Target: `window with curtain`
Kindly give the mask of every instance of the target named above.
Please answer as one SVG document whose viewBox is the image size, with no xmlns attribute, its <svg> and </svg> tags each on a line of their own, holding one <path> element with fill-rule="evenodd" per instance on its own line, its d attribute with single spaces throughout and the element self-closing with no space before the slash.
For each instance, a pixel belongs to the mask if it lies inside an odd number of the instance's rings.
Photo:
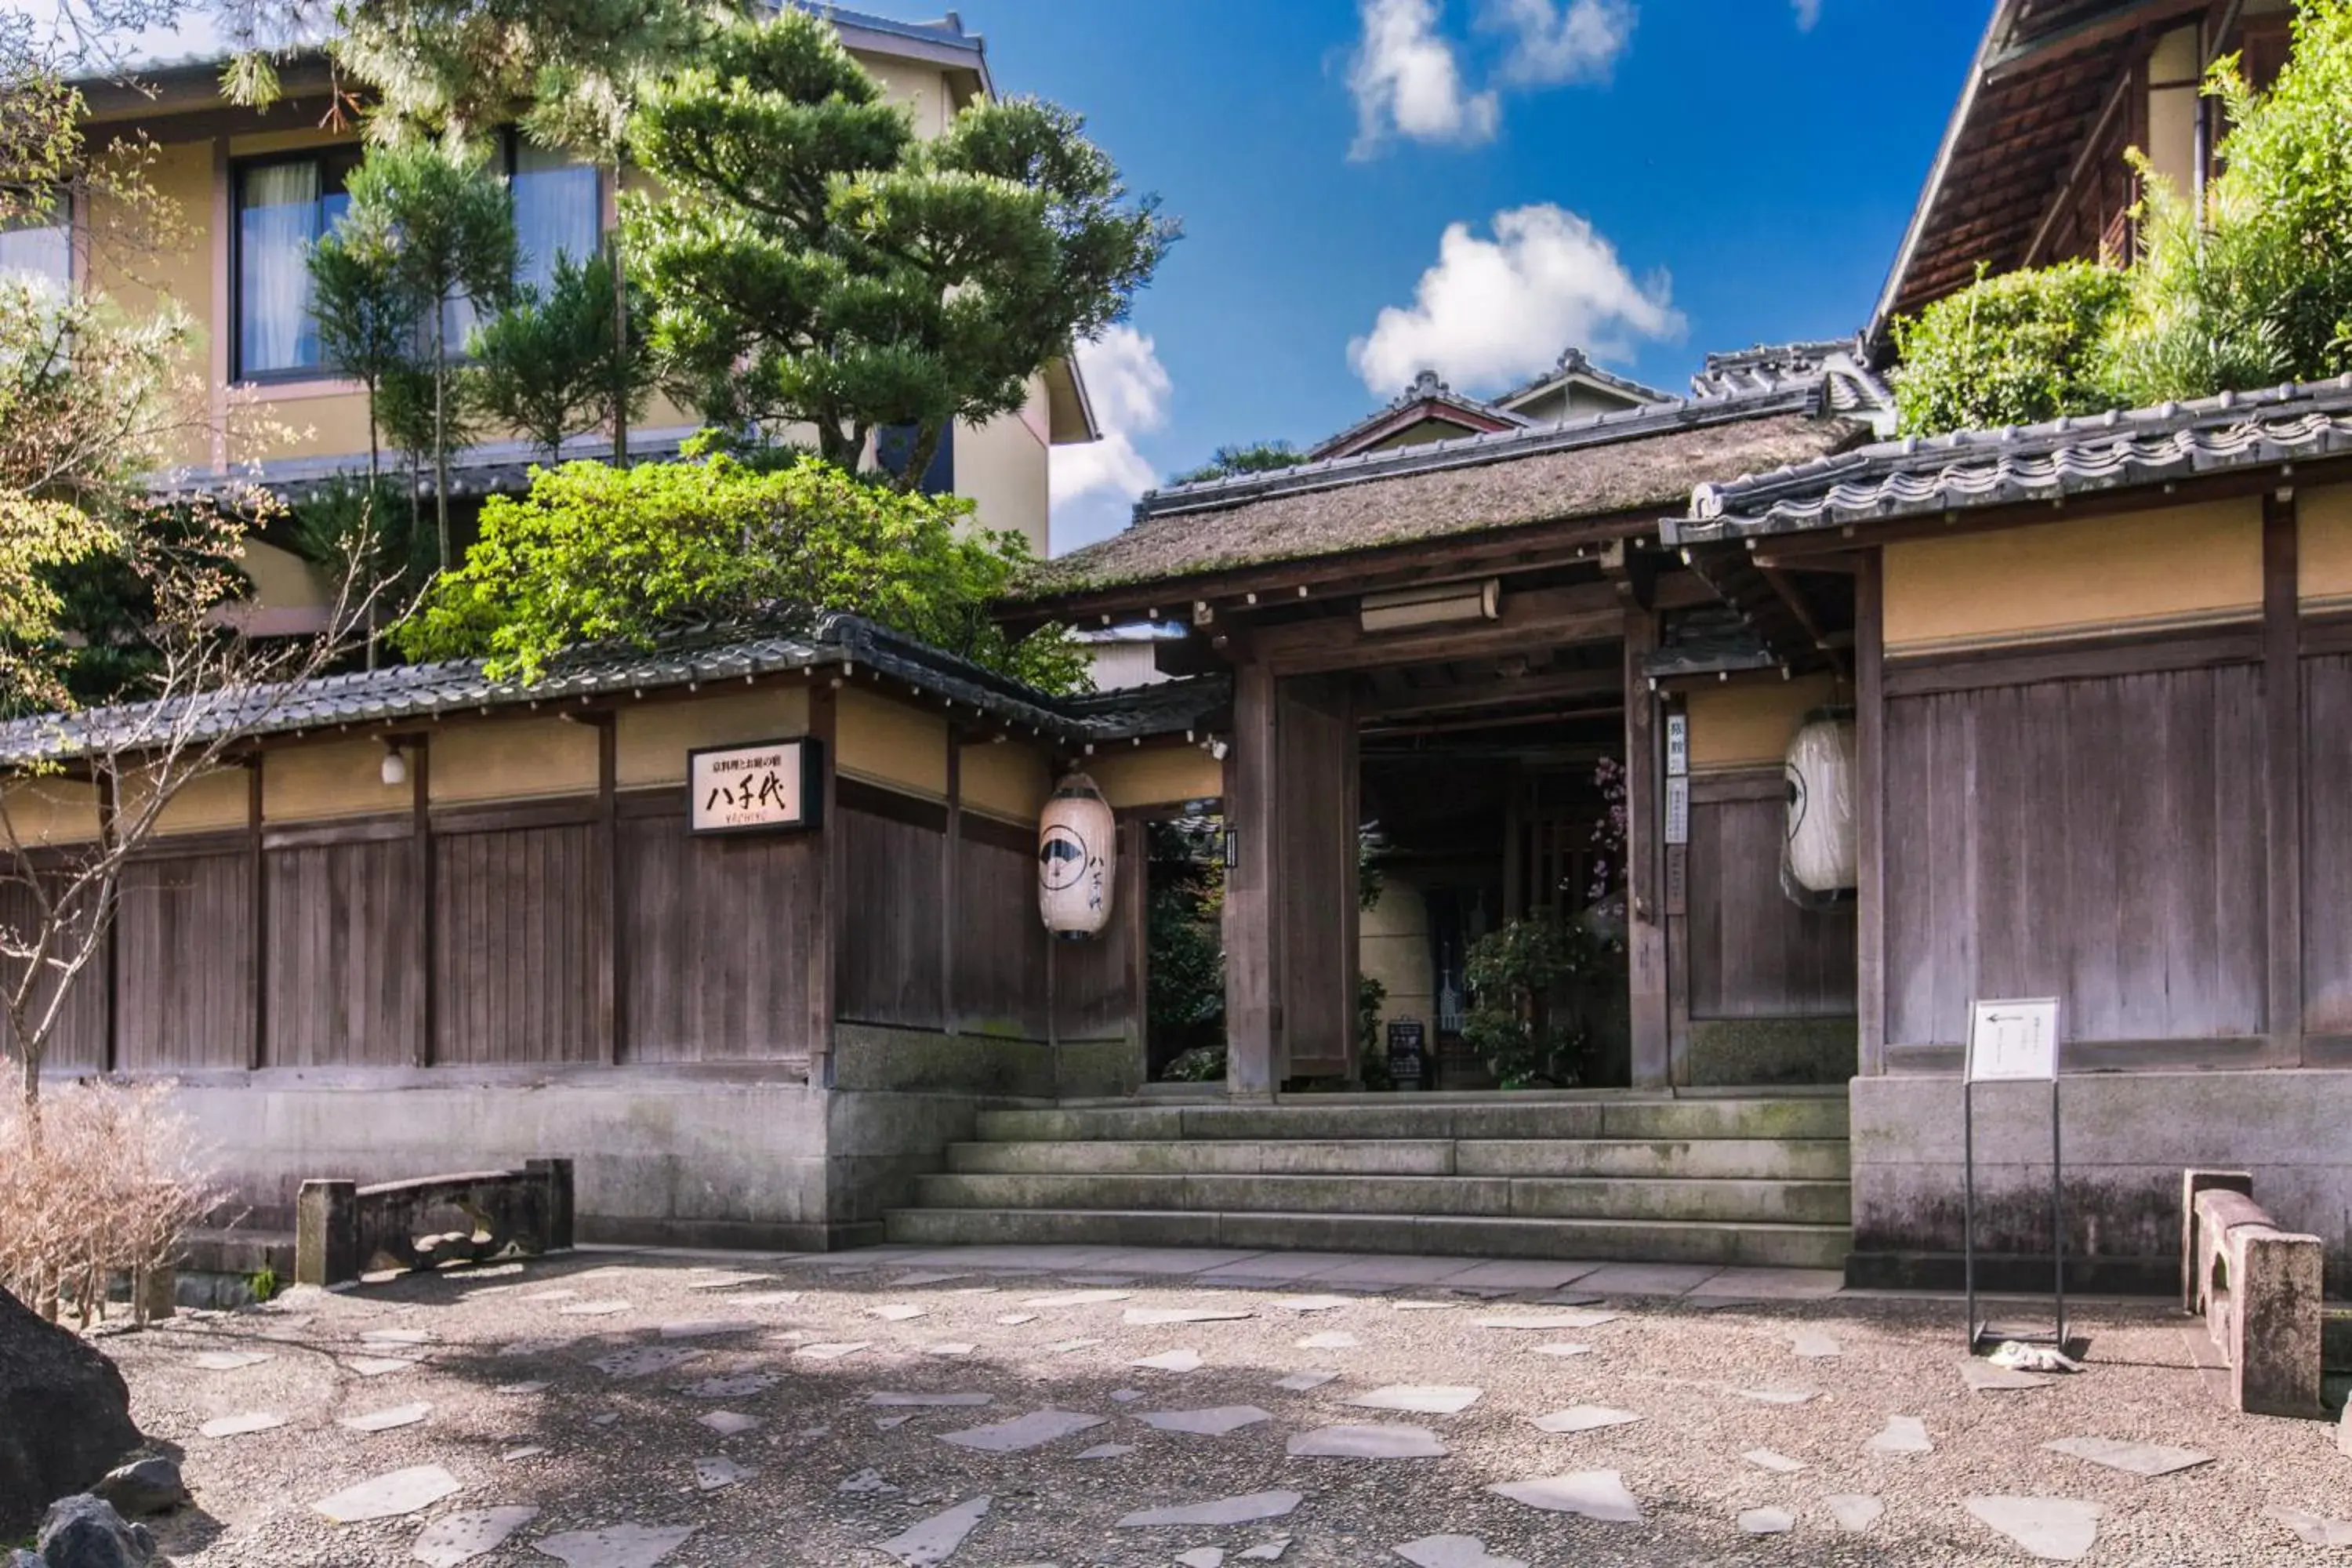
<svg viewBox="0 0 2352 1568">
<path fill-rule="evenodd" d="M 563 153 L 537 147 L 510 132 L 502 148 L 517 242 L 517 265 L 513 279 L 518 287 L 544 290 L 552 283 L 559 256 L 583 262 L 598 252 L 604 226 L 599 170 Z M 480 321 L 479 310 L 470 299 L 446 300 L 444 307 L 445 332 L 453 355 L 462 354 L 468 336 Z"/>
<path fill-rule="evenodd" d="M 321 365 L 308 266 L 309 248 L 337 221 L 347 204 L 342 180 L 358 161 L 355 151 L 339 150 L 247 164 L 236 170 L 233 289 L 236 312 L 236 377 L 249 379 L 319 371 Z"/>
<path fill-rule="evenodd" d="M 21 208 L 0 221 L 0 276 L 32 279 L 47 283 L 62 293 L 71 290 L 71 236 L 70 204 L 62 193 L 54 193 L 37 202 L 16 203 Z"/>
</svg>

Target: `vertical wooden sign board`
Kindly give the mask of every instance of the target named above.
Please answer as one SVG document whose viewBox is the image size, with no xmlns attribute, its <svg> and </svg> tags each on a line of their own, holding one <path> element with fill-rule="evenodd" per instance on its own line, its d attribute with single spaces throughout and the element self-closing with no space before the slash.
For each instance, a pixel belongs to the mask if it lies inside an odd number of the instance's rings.
<svg viewBox="0 0 2352 1568">
<path fill-rule="evenodd" d="M 1964 1070 L 1964 1266 L 1970 1352 L 1990 1335 L 1989 1324 L 1978 1314 L 1975 1262 L 1974 1089 L 1979 1082 L 2046 1081 L 2050 1085 L 2051 1174 L 2054 1310 L 2052 1333 L 2003 1331 L 1999 1338 L 2054 1345 L 2063 1352 L 2067 1341 L 2063 1276 L 2065 1249 L 2058 1058 L 2059 1000 L 2041 999 L 1976 1001 L 1973 1008 Z"/>
</svg>

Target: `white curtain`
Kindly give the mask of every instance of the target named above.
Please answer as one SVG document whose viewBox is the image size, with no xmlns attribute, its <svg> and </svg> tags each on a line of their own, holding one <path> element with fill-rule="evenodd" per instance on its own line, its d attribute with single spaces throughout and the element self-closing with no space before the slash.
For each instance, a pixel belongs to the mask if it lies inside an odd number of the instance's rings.
<svg viewBox="0 0 2352 1568">
<path fill-rule="evenodd" d="M 558 256 L 568 256 L 577 264 L 597 253 L 602 231 L 601 195 L 597 170 L 563 154 L 517 142 L 510 187 L 519 253 L 517 284 L 544 290 L 552 280 Z"/>
<path fill-rule="evenodd" d="M 62 295 L 71 289 L 71 226 L 63 200 L 52 200 L 39 212 L 22 212 L 0 224 L 0 275 L 14 276 L 47 282 Z"/>
<path fill-rule="evenodd" d="M 319 232 L 320 180 L 317 163 L 299 161 L 248 169 L 242 177 L 238 242 L 239 277 L 240 370 L 247 374 L 311 366 L 319 355 L 306 257 Z"/>
</svg>

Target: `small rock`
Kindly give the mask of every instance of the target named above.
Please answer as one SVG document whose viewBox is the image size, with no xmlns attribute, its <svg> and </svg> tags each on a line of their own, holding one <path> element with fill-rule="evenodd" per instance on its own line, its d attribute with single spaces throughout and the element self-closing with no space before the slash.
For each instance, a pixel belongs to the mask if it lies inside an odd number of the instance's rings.
<svg viewBox="0 0 2352 1568">
<path fill-rule="evenodd" d="M 922 1353 L 942 1357 L 959 1357 L 970 1354 L 977 1348 L 974 1343 L 966 1342 L 939 1342 L 922 1347 Z"/>
<path fill-rule="evenodd" d="M 154 1542 L 143 1525 L 127 1522 L 110 1504 L 91 1494 L 77 1494 L 54 1501 L 44 1515 L 37 1541 L 39 1561 L 48 1568 L 142 1568 L 153 1559 Z"/>
<path fill-rule="evenodd" d="M 838 1360 L 869 1348 L 870 1341 L 807 1344 L 798 1347 L 793 1352 L 796 1358 L 822 1361 Z"/>
<path fill-rule="evenodd" d="M 1114 1403 L 1128 1404 L 1141 1400 L 1145 1395 L 1144 1391 L 1129 1388 L 1123 1388 L 1110 1392 L 1109 1397 Z"/>
<path fill-rule="evenodd" d="M 755 1429 L 762 1425 L 761 1418 L 737 1412 L 720 1410 L 697 1417 L 698 1423 L 722 1437 L 739 1436 Z"/>
<path fill-rule="evenodd" d="M 876 1417 L 874 1423 L 877 1429 L 885 1431 L 893 1430 L 912 1421 L 912 1416 L 905 1415 L 888 1416 Z"/>
<path fill-rule="evenodd" d="M 1738 1517 L 1738 1523 L 1744 1531 L 1752 1534 L 1771 1534 L 1787 1533 L 1794 1529 L 1794 1516 L 1786 1510 L 1776 1508 L 1764 1508 L 1743 1511 Z"/>
<path fill-rule="evenodd" d="M 169 1512 L 191 1500 L 178 1465 L 167 1458 L 147 1458 L 114 1469 L 90 1488 L 90 1493 L 111 1505 L 124 1518 L 132 1519 Z"/>
<path fill-rule="evenodd" d="M 1476 1326 L 1483 1329 L 1514 1331 L 1581 1331 L 1601 1326 L 1618 1320 L 1621 1314 L 1603 1310 L 1571 1310 L 1549 1313 L 1521 1314 L 1477 1320 Z"/>
<path fill-rule="evenodd" d="M 890 1303 L 869 1310 L 869 1315 L 892 1322 L 912 1321 L 928 1316 L 928 1309 L 909 1303 Z"/>
<path fill-rule="evenodd" d="M 360 1337 L 370 1343 L 415 1346 L 431 1342 L 436 1337 L 431 1331 L 418 1329 L 395 1329 L 366 1331 Z"/>
<path fill-rule="evenodd" d="M 632 1305 L 628 1300 L 614 1299 L 574 1303 L 559 1308 L 559 1312 L 563 1315 L 588 1316 L 604 1316 L 615 1315 L 632 1310 Z"/>
<path fill-rule="evenodd" d="M 1298 1313 L 1318 1312 L 1339 1309 L 1354 1304 L 1354 1298 L 1326 1294 L 1278 1298 L 1270 1303 L 1275 1309 Z"/>
<path fill-rule="evenodd" d="M 1958 1364 L 1965 1383 L 1971 1391 L 1982 1393 L 2024 1391 L 2048 1387 L 2054 1381 L 2051 1376 L 1997 1366 L 1976 1356 L 1962 1358 Z"/>
<path fill-rule="evenodd" d="M 499 1457 L 501 1461 L 510 1463 L 544 1455 L 550 1451 L 543 1446 L 530 1445 L 503 1451 Z"/>
<path fill-rule="evenodd" d="M 1036 1321 L 1038 1314 L 1032 1312 L 1017 1312 L 999 1316 L 994 1321 L 999 1326 L 1016 1327 Z"/>
</svg>

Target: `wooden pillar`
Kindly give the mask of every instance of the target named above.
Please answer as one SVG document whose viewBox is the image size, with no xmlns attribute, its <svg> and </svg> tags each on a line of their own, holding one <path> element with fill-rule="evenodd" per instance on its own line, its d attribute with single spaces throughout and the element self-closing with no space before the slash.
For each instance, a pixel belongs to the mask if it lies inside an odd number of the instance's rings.
<svg viewBox="0 0 2352 1568">
<path fill-rule="evenodd" d="M 437 1024 L 439 985 L 436 972 L 436 881 L 429 809 L 430 741 L 420 735 L 411 747 L 412 814 L 415 918 L 414 925 L 415 961 L 419 980 L 418 1035 L 413 1048 L 413 1064 L 421 1068 L 431 1063 Z"/>
<path fill-rule="evenodd" d="M 1665 1088 L 1671 1079 L 1662 841 L 1663 783 L 1656 704 L 1643 666 L 1657 644 L 1658 625 L 1655 612 L 1628 607 L 1624 616 L 1623 653 L 1626 766 L 1627 941 L 1630 994 L 1632 1083 L 1640 1088 Z"/>
<path fill-rule="evenodd" d="M 2294 489 L 2283 487 L 2264 498 L 2263 532 L 2266 885 L 2267 1016 L 2271 1066 L 2305 1066 L 2302 899 L 2304 737 L 2299 589 L 2297 508 Z"/>
<path fill-rule="evenodd" d="M 963 739 L 961 728 L 951 721 L 947 727 L 946 752 L 946 813 L 940 871 L 940 1013 L 943 1031 L 951 1037 L 961 1032 L 955 992 L 956 954 L 960 895 L 960 845 L 961 837 L 961 765 Z"/>
<path fill-rule="evenodd" d="M 253 1032 L 249 1045 L 247 1068 L 257 1069 L 266 1063 L 268 1026 L 269 926 L 268 870 L 263 833 L 263 753 L 257 750 L 247 761 L 247 833 L 250 857 L 249 910 L 252 936 Z"/>
<path fill-rule="evenodd" d="M 608 1065 L 618 1064 L 624 1052 L 625 970 L 621 871 L 617 828 L 617 718 L 608 711 L 594 716 L 598 741 L 597 838 L 604 879 L 602 893 L 604 936 L 598 957 L 597 998 L 603 1060 Z"/>
<path fill-rule="evenodd" d="M 1234 728 L 1223 774 L 1228 854 L 1223 918 L 1226 963 L 1227 1090 L 1234 1098 L 1269 1099 L 1279 1082 L 1278 960 L 1271 879 L 1276 845 L 1275 679 L 1265 666 L 1244 662 L 1234 670 Z"/>
<path fill-rule="evenodd" d="M 106 1003 L 103 1045 L 103 1069 L 110 1074 L 120 1070 L 120 952 L 118 911 L 121 879 L 129 865 L 118 865 L 113 882 L 92 918 L 103 921 L 100 960 Z M 119 804 L 119 782 L 112 766 L 97 771 L 94 781 L 97 789 L 101 837 L 101 854 L 112 839 Z"/>
<path fill-rule="evenodd" d="M 810 1051 L 810 1083 L 831 1087 L 837 987 L 837 963 L 845 921 L 838 902 L 846 887 L 842 865 L 845 836 L 838 819 L 836 781 L 839 678 L 819 682 L 810 693 L 809 736 L 819 744 L 822 762 L 818 818 L 820 826 L 810 889 L 818 915 L 808 957 L 806 1037 Z"/>
<path fill-rule="evenodd" d="M 1858 1073 L 1876 1077 L 1885 1071 L 1886 1022 L 1885 874 L 1885 731 L 1884 683 L 1883 557 L 1875 549 L 1860 556 L 1855 581 L 1855 668 L 1857 707 L 1857 954 Z"/>
</svg>

